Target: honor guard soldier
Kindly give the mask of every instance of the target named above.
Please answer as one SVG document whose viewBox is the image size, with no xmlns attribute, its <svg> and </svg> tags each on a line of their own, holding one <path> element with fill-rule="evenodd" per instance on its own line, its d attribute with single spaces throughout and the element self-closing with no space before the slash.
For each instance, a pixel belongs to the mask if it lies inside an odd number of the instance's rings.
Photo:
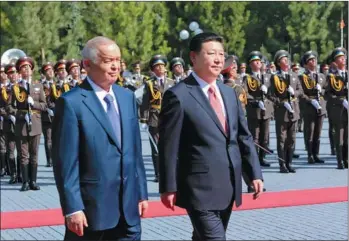
<svg viewBox="0 0 349 241">
<path fill-rule="evenodd" d="M 320 72 L 326 76 L 329 74 L 329 66 L 325 63 L 324 63 L 320 65 Z"/>
<path fill-rule="evenodd" d="M 337 168 L 339 169 L 348 168 L 348 98 L 348 74 L 346 68 L 346 63 L 347 51 L 343 48 L 336 48 L 332 53 L 332 59 L 335 63 L 337 67 L 333 72 L 327 76 L 327 83 L 326 94 L 329 107 L 330 111 L 329 118 L 335 130 L 335 136 L 334 140 L 337 159 Z"/>
<path fill-rule="evenodd" d="M 260 146 L 260 148 L 256 147 L 259 155 L 259 161 L 261 166 L 268 167 L 271 165 L 264 160 L 265 155 L 265 151 L 268 146 L 269 129 L 270 121 L 273 111 L 273 103 L 269 100 L 268 89 L 270 85 L 269 76 L 261 73 L 261 64 L 262 54 L 258 51 L 254 51 L 249 54 L 248 58 L 248 62 L 251 69 L 251 73 L 244 76 L 243 82 L 244 88 L 247 94 L 247 104 L 246 108 L 247 114 L 247 120 L 249 128 L 256 144 Z"/>
<path fill-rule="evenodd" d="M 16 119 L 15 117 L 16 113 L 16 109 L 11 106 L 12 93 L 11 91 L 13 86 L 17 84 L 18 78 L 17 70 L 14 63 L 11 63 L 5 66 L 5 71 L 10 81 L 7 87 L 8 99 L 7 103 L 7 107 L 8 119 L 3 123 L 6 125 L 4 129 L 6 130 L 7 150 L 8 163 L 10 176 L 9 184 L 14 184 L 18 182 L 21 183 L 22 181 L 21 174 L 21 170 L 20 166 L 21 166 L 20 160 L 21 156 L 19 148 L 17 151 L 17 158 L 15 158 L 16 141 L 15 130 Z"/>
<path fill-rule="evenodd" d="M 303 99 L 298 99 L 300 110 L 300 118 L 297 122 L 297 132 L 303 132 L 302 127 L 303 122 L 304 118 L 304 106 L 305 104 Z M 293 74 L 294 72 L 297 76 L 299 75 L 299 71 L 300 67 L 299 63 L 295 62 L 294 62 L 291 67 Z M 305 133 L 304 135 L 304 142 L 305 140 Z M 306 143 L 305 141 L 305 146 L 307 146 Z"/>
<path fill-rule="evenodd" d="M 6 108 L 8 103 L 8 99 L 7 80 L 7 76 L 5 72 L 5 66 L 1 64 L 0 71 L 0 88 L 1 92 L 0 99 L 0 175 L 1 177 L 5 175 L 6 171 L 6 148 L 7 143 L 6 140 L 6 131 L 8 127 L 5 123 L 6 122 L 7 124 L 7 118 L 8 120 Z"/>
<path fill-rule="evenodd" d="M 47 107 L 46 111 L 42 111 L 41 116 L 43 133 L 44 135 L 44 143 L 47 163 L 46 161 L 46 167 L 52 167 L 52 157 L 51 159 L 52 153 L 52 123 L 54 115 L 53 111 L 55 106 L 55 99 L 54 95 L 60 95 L 60 91 L 57 91 L 56 84 L 54 80 L 54 75 L 53 66 L 51 62 L 47 62 L 42 66 L 41 70 L 44 74 L 46 78 L 45 82 L 43 84 L 46 100 Z"/>
<path fill-rule="evenodd" d="M 277 148 L 280 170 L 281 173 L 295 173 L 295 170 L 292 166 L 293 152 L 294 154 L 296 131 L 295 133 L 296 122 L 299 118 L 299 107 L 297 99 L 302 96 L 302 88 L 296 75 L 289 70 L 289 53 L 283 49 L 276 52 L 274 58 L 274 62 L 278 70 L 277 74 L 273 74 L 270 80 L 271 84 L 269 89 L 270 97 L 274 104 L 274 111 L 276 126 Z"/>
<path fill-rule="evenodd" d="M 170 69 L 173 75 L 173 80 L 174 80 L 176 84 L 183 80 L 187 77 L 184 72 L 184 68 L 185 64 L 183 59 L 179 57 L 174 57 L 170 62 Z"/>
<path fill-rule="evenodd" d="M 242 79 L 246 74 L 246 63 L 241 63 L 240 68 L 240 72 L 239 70 L 240 76 Z"/>
<path fill-rule="evenodd" d="M 174 81 L 171 79 L 165 77 L 165 73 L 167 62 L 166 57 L 160 55 L 156 55 L 151 58 L 149 63 L 149 67 L 154 74 L 148 81 L 146 81 L 142 99 L 142 103 L 140 107 L 140 122 L 143 123 L 142 128 L 147 130 L 147 125 L 149 125 L 149 130 L 152 154 L 152 158 L 154 167 L 155 175 L 155 182 L 158 182 L 158 156 L 157 145 L 159 136 L 158 123 L 161 106 L 162 99 L 163 95 L 166 90 L 174 85 Z"/>
<path fill-rule="evenodd" d="M 65 59 L 61 59 L 54 65 L 54 69 L 56 76 L 56 83 L 57 91 L 59 91 L 62 93 L 68 92 L 70 89 L 69 81 L 67 77 L 66 64 L 67 61 Z"/>
<path fill-rule="evenodd" d="M 301 98 L 303 106 L 304 126 L 304 132 L 306 147 L 307 147 L 308 161 L 309 164 L 320 163 L 324 163 L 324 161 L 319 159 L 318 155 L 319 153 L 321 132 L 324 119 L 327 113 L 326 108 L 326 101 L 324 100 L 324 96 L 326 84 L 326 79 L 324 75 L 320 73 L 317 73 L 317 53 L 313 51 L 307 51 L 302 58 L 301 65 L 305 68 L 305 72 L 301 75 L 299 75 L 299 79 L 303 90 L 303 94 Z"/>
<path fill-rule="evenodd" d="M 269 67 L 269 73 L 272 74 L 276 74 L 277 70 L 276 72 L 276 67 L 274 63 L 275 62 L 270 62 Z"/>
<path fill-rule="evenodd" d="M 132 68 L 133 66 L 133 73 L 131 77 L 131 81 L 135 88 L 137 89 L 141 86 L 142 86 L 144 82 L 147 78 L 146 76 L 142 75 L 141 70 L 141 65 L 140 61 L 136 61 L 138 62 L 133 63 Z"/>
<path fill-rule="evenodd" d="M 71 77 L 71 78 L 68 84 L 69 84 L 70 88 L 73 88 L 77 86 L 82 83 L 82 79 L 81 81 L 80 76 L 81 67 L 80 65 L 81 61 L 74 59 L 70 59 L 72 60 L 67 61 L 66 65 L 66 69 L 68 73 Z"/>
<path fill-rule="evenodd" d="M 17 143 L 17 150 L 21 150 L 21 169 L 23 182 L 21 191 L 34 190 L 39 190 L 40 188 L 36 183 L 37 178 L 38 158 L 38 152 L 40 141 L 40 136 L 42 132 L 41 115 L 41 111 L 46 111 L 46 103 L 45 96 L 42 84 L 31 80 L 34 67 L 34 60 L 27 56 L 18 59 L 16 63 L 16 68 L 20 73 L 22 78 L 19 83 L 13 86 L 11 96 L 11 103 L 12 107 L 17 109 L 15 131 Z"/>
</svg>

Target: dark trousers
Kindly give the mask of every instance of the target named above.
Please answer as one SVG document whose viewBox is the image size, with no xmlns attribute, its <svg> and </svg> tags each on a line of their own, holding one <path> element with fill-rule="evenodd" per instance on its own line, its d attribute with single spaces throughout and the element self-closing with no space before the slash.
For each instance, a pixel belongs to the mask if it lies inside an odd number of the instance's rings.
<svg viewBox="0 0 349 241">
<path fill-rule="evenodd" d="M 45 150 L 47 162 L 47 164 L 52 164 L 52 158 L 51 160 L 52 154 L 52 123 L 48 122 L 43 122 L 42 124 L 44 139 Z"/>
<path fill-rule="evenodd" d="M 325 115 L 315 117 L 312 115 L 305 115 L 304 118 L 304 128 L 306 131 L 304 134 L 306 139 L 308 155 L 317 155 L 319 151 L 319 147 L 321 134 L 322 127 Z"/>
<path fill-rule="evenodd" d="M 339 114 L 338 113 L 338 118 L 334 118 L 332 121 L 335 131 L 335 138 L 334 138 L 336 153 L 337 158 L 337 162 L 348 161 L 348 122 L 347 111 L 343 111 L 343 113 Z"/>
<path fill-rule="evenodd" d="M 295 144 L 296 130 L 295 132 L 296 125 L 296 121 L 292 122 L 276 121 L 276 126 L 277 146 L 277 150 L 280 164 L 291 164 L 292 162 L 292 156 L 295 148 Z M 284 161 L 286 162 L 281 161 L 280 159 L 286 160 Z"/>
<path fill-rule="evenodd" d="M 17 137 L 17 143 L 16 141 L 17 150 L 19 150 L 21 154 L 21 163 L 22 165 L 26 165 L 30 163 L 34 165 L 38 165 L 38 153 L 40 141 L 40 135 L 35 135 L 37 136 L 23 136 Z"/>
<path fill-rule="evenodd" d="M 92 231 L 87 228 L 84 229 L 84 235 L 82 236 L 81 237 L 72 232 L 66 227 L 66 230 L 64 240 L 77 240 L 75 241 L 92 240 L 141 240 L 141 225 L 140 221 L 137 225 L 131 226 L 129 226 L 126 222 L 123 216 L 121 216 L 119 222 L 117 226 L 111 229 L 98 231 Z"/>
<path fill-rule="evenodd" d="M 20 161 L 20 152 L 17 148 L 17 160 L 15 157 L 16 141 L 16 137 L 14 133 L 12 132 L 8 132 L 6 133 L 7 145 L 7 155 L 10 168 L 10 171 L 11 175 L 15 175 L 16 174 L 19 178 L 21 174 Z"/>
<path fill-rule="evenodd" d="M 149 139 L 151 147 L 152 157 L 153 165 L 154 167 L 155 177 L 158 178 L 158 171 L 159 167 L 158 158 L 158 154 L 154 145 L 150 138 Z M 149 132 L 152 138 L 156 145 L 158 145 L 159 135 L 159 131 L 157 127 L 155 127 L 149 126 Z"/>
<path fill-rule="evenodd" d="M 0 132 L 0 169 L 3 170 L 9 170 L 9 168 L 10 167 L 6 166 L 6 149 L 7 143 L 6 139 L 6 134 L 2 129 Z"/>
<path fill-rule="evenodd" d="M 224 210 L 203 210 L 187 209 L 187 212 L 190 218 L 191 222 L 193 226 L 193 233 L 192 240 L 226 240 L 226 231 L 229 221 L 232 210 L 232 203 Z"/>
<path fill-rule="evenodd" d="M 264 119 L 250 119 L 252 120 L 248 120 L 248 123 L 249 129 L 253 137 L 255 143 L 256 143 L 261 146 L 265 149 L 268 148 L 269 136 L 269 127 L 270 119 L 262 120 Z M 265 151 L 263 149 L 256 147 L 259 155 L 259 160 L 262 161 L 265 155 Z"/>
</svg>

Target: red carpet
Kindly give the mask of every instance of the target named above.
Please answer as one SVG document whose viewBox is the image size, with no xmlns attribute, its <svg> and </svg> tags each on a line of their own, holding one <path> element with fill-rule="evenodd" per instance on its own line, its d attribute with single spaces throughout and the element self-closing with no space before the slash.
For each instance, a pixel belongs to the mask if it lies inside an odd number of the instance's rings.
<svg viewBox="0 0 349 241">
<path fill-rule="evenodd" d="M 234 207 L 234 211 L 282 207 L 328 203 L 348 201 L 348 187 L 335 187 L 333 188 L 310 189 L 304 190 L 300 190 L 276 192 L 266 192 L 257 200 L 253 200 L 252 194 L 243 194 L 243 204 L 238 208 Z M 44 210 L 5 212 L 1 212 L 1 218 L 0 229 L 5 229 L 24 228 L 45 226 L 60 225 L 64 224 L 64 220 L 62 214 L 61 209 L 48 209 Z M 149 210 L 146 216 L 148 218 L 169 216 L 186 215 L 186 210 L 176 207 L 175 211 L 165 208 L 160 201 L 150 201 Z"/>
</svg>

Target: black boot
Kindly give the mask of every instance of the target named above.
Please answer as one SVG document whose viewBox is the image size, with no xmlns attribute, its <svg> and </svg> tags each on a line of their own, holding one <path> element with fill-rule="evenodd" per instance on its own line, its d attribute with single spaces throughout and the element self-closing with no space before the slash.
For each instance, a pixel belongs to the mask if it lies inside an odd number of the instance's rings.
<svg viewBox="0 0 349 241">
<path fill-rule="evenodd" d="M 18 183 L 22 183 L 23 181 L 22 182 L 21 169 L 21 164 L 20 159 L 18 156 L 16 160 L 17 162 L 17 181 Z"/>
<path fill-rule="evenodd" d="M 333 133 L 331 129 L 331 125 L 329 125 L 329 132 L 328 130 L 329 139 L 331 150 L 331 155 L 336 155 L 335 151 L 335 147 L 333 139 Z"/>
<path fill-rule="evenodd" d="M 279 155 L 279 161 L 280 173 L 289 173 L 289 171 L 286 166 L 285 155 Z M 282 159 L 284 160 L 280 160 L 281 159 Z"/>
<path fill-rule="evenodd" d="M 267 154 L 273 154 L 275 152 L 273 150 L 268 147 L 266 147 L 266 149 L 269 153 Z"/>
<path fill-rule="evenodd" d="M 1 153 L 0 156 L 0 177 L 1 177 L 5 176 L 6 172 L 5 170 L 6 164 L 6 153 Z"/>
<path fill-rule="evenodd" d="M 343 160 L 343 154 L 342 150 L 343 146 L 336 146 L 336 150 L 337 162 L 337 169 L 344 169 Z"/>
<path fill-rule="evenodd" d="M 342 153 L 343 157 L 344 168 L 348 169 L 348 150 L 345 144 L 342 149 Z"/>
<path fill-rule="evenodd" d="M 28 191 L 29 189 L 29 164 L 23 164 L 25 165 L 21 165 L 21 169 L 23 181 L 22 187 L 21 187 L 20 191 Z"/>
<path fill-rule="evenodd" d="M 48 145 L 46 149 L 45 148 L 46 152 L 47 162 L 46 167 L 52 167 L 51 151 L 52 148 L 51 145 Z"/>
<path fill-rule="evenodd" d="M 313 144 L 312 140 L 311 142 L 310 140 L 308 143 L 307 141 L 307 146 L 308 146 L 307 150 L 308 160 L 308 164 L 315 164 L 315 161 L 313 157 L 313 149 L 315 148 L 312 148 Z"/>
<path fill-rule="evenodd" d="M 264 158 L 265 154 L 264 156 L 265 151 L 260 148 L 259 149 L 259 153 L 258 151 L 260 165 L 264 167 L 270 167 L 270 163 L 268 163 L 268 162 L 264 160 Z"/>
<path fill-rule="evenodd" d="M 17 183 L 16 167 L 15 159 L 9 159 L 9 160 L 10 169 L 11 177 L 8 183 L 10 184 L 14 184 Z"/>
<path fill-rule="evenodd" d="M 40 190 L 40 187 L 36 184 L 37 176 L 37 171 L 38 165 L 36 164 L 29 164 L 31 165 L 30 170 L 30 181 L 29 185 L 31 190 Z"/>
<path fill-rule="evenodd" d="M 292 161 L 293 157 L 294 153 L 293 155 L 293 150 L 289 149 L 287 152 L 286 159 L 286 166 L 289 172 L 292 173 L 296 173 L 295 169 L 292 166 Z"/>
<path fill-rule="evenodd" d="M 155 175 L 154 183 L 155 182 L 159 182 L 158 166 L 158 155 L 156 154 L 152 156 L 153 164 Z"/>
<path fill-rule="evenodd" d="M 318 156 L 320 146 L 320 142 L 318 139 L 318 142 L 317 140 L 315 144 L 314 142 L 313 149 L 313 155 L 315 163 L 324 163 L 325 161 L 320 159 Z"/>
<path fill-rule="evenodd" d="M 298 122 L 298 129 L 297 127 L 298 131 L 299 132 L 303 132 L 302 129 L 302 121 L 301 120 L 303 119 L 299 119 Z"/>
</svg>

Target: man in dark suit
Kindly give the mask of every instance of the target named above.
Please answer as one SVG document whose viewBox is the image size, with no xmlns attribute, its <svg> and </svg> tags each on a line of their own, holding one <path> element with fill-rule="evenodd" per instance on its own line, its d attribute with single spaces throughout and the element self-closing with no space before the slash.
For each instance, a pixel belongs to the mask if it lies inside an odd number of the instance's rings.
<svg viewBox="0 0 349 241">
<path fill-rule="evenodd" d="M 256 199 L 263 191 L 262 174 L 255 147 L 238 97 L 233 89 L 216 80 L 224 66 L 223 38 L 213 33 L 202 33 L 194 36 L 190 43 L 190 57 L 193 67 L 193 71 L 189 77 L 165 92 L 159 122 L 159 129 L 160 133 L 159 142 L 160 185 L 161 200 L 166 207 L 172 208 L 176 205 L 187 210 L 194 229 L 193 240 L 224 240 L 226 230 L 234 201 L 237 207 L 241 205 L 241 194 L 242 190 L 241 173 L 243 168 L 253 183 Z M 245 158 L 243 163 L 241 158 Z"/>
<path fill-rule="evenodd" d="M 117 240 L 127 238 L 131 240 L 139 240 L 141 236 L 140 215 L 144 215 L 148 205 L 147 201 L 148 197 L 145 172 L 142 156 L 140 133 L 137 115 L 137 104 L 133 93 L 114 84 L 120 70 L 121 51 L 114 41 L 104 37 L 96 37 L 88 41 L 82 52 L 83 60 L 88 76 L 80 85 L 64 94 L 56 101 L 53 125 L 53 143 L 52 152 L 54 174 L 63 212 L 66 218 L 66 227 L 65 240 Z"/>
</svg>

